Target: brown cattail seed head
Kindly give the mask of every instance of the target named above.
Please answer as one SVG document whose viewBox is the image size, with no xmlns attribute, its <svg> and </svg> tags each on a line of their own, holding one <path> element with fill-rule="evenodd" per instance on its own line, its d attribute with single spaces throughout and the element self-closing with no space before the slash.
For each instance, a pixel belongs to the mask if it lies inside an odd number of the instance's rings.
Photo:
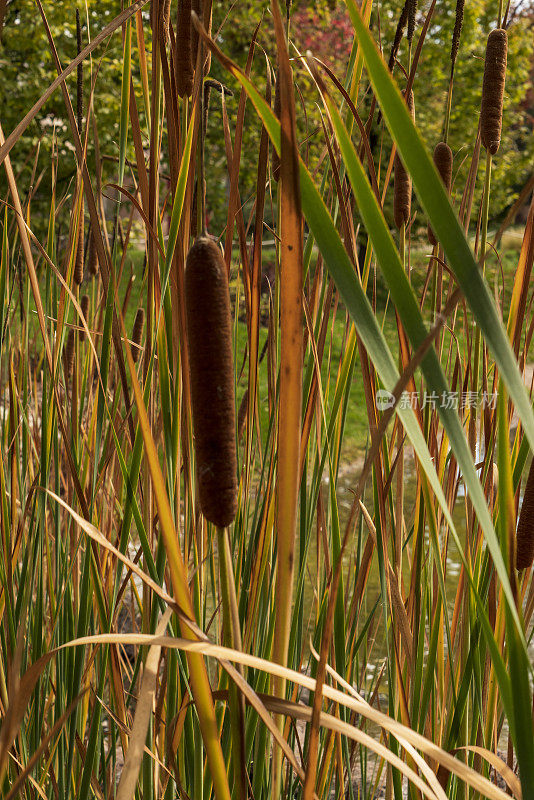
<svg viewBox="0 0 534 800">
<path fill-rule="evenodd" d="M 65 377 L 65 381 L 68 382 L 73 371 L 75 351 L 75 342 L 74 331 L 71 329 L 68 334 L 67 339 L 64 345 L 63 358 L 63 364 Z"/>
<path fill-rule="evenodd" d="M 220 527 L 228 526 L 235 518 L 237 486 L 236 477 L 237 468 L 235 430 L 234 374 L 232 348 L 232 330 L 226 265 L 217 244 L 205 235 L 195 241 L 187 256 L 185 276 L 185 295 L 187 334 L 190 367 L 193 426 L 195 439 L 196 465 L 200 507 L 206 519 Z"/>
<path fill-rule="evenodd" d="M 409 42 L 412 42 L 415 30 L 416 20 L 417 0 L 409 0 L 408 7 L 408 20 L 407 37 Z"/>
<path fill-rule="evenodd" d="M 193 79 L 194 75 L 191 54 L 191 0 L 179 0 L 178 5 L 178 12 L 176 36 L 176 51 L 175 55 L 176 73 L 176 80 L 177 90 L 180 97 L 187 97 L 191 96 L 193 85 Z"/>
<path fill-rule="evenodd" d="M 396 153 L 394 163 L 394 219 L 396 227 L 399 229 L 409 221 L 411 209 L 412 181 L 403 164 L 398 153 Z M 413 120 L 415 120 L 415 112 L 413 92 L 410 92 L 407 102 L 408 108 Z"/>
<path fill-rule="evenodd" d="M 405 0 L 398 22 L 390 55 L 388 63 L 388 67 L 392 72 L 395 62 L 402 39 L 408 16 L 408 10 L 411 0 Z"/>
<path fill-rule="evenodd" d="M 135 318 L 132 333 L 132 341 L 134 346 L 132 346 L 132 358 L 135 364 L 138 360 L 140 353 L 140 345 L 143 333 L 145 316 L 144 308 L 139 308 Z"/>
<path fill-rule="evenodd" d="M 79 286 L 83 282 L 84 264 L 84 223 L 83 208 L 80 218 L 80 222 L 78 239 L 77 248 L 74 271 L 74 283 Z"/>
<path fill-rule="evenodd" d="M 499 149 L 502 125 L 502 116 L 507 58 L 507 34 L 505 30 L 499 28 L 492 31 L 489 35 L 487 43 L 483 81 L 481 111 L 481 139 L 483 144 L 492 155 L 496 154 Z"/>
<path fill-rule="evenodd" d="M 452 175 L 453 157 L 451 149 L 445 142 L 439 142 L 434 149 L 433 159 L 438 172 L 446 189 L 447 193 L 450 193 L 452 182 Z M 430 224 L 428 227 L 428 237 L 432 247 L 438 243 Z"/>
<path fill-rule="evenodd" d="M 516 538 L 516 568 L 520 571 L 531 566 L 534 561 L 534 459 L 531 464 L 524 492 L 523 500 L 518 522 Z"/>
<path fill-rule="evenodd" d="M 457 0 L 456 7 L 455 20 L 451 48 L 451 67 L 454 68 L 459 48 L 461 32 L 463 24 L 464 6 L 465 0 Z"/>
<path fill-rule="evenodd" d="M 83 317 L 87 324 L 88 313 L 89 309 L 89 294 L 84 294 L 81 299 L 81 303 L 80 304 Z M 79 331 L 79 337 L 80 341 L 85 341 L 85 330 L 83 329 Z"/>
</svg>

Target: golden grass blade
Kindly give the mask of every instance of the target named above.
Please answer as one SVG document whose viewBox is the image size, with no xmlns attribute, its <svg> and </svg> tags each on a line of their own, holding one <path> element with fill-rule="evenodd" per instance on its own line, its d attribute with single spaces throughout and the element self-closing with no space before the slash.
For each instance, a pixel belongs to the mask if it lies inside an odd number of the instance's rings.
<svg viewBox="0 0 534 800">
<path fill-rule="evenodd" d="M 326 684 L 323 688 L 324 697 L 333 701 L 368 719 L 396 737 L 404 740 L 422 752 L 426 757 L 439 763 L 489 800 L 505 800 L 508 796 L 503 791 L 462 762 L 427 738 L 380 711 Z M 100 634 L 79 638 L 68 642 L 46 656 L 48 659 L 59 650 L 80 645 L 115 643 L 142 645 L 160 644 L 162 646 L 214 657 L 222 663 L 231 662 L 263 671 L 295 683 L 313 692 L 316 688 L 315 679 L 271 661 L 205 641 L 193 641 L 181 638 L 161 637 L 148 634 Z M 235 680 L 241 687 L 245 680 L 234 670 L 236 674 Z M 283 698 L 276 698 L 277 702 L 287 703 Z"/>
<path fill-rule="evenodd" d="M 503 779 L 507 784 L 516 800 L 521 800 L 522 796 L 521 784 L 519 779 L 513 771 L 506 763 L 506 762 L 495 753 L 483 747 L 474 745 L 467 745 L 466 747 L 456 748 L 457 751 L 464 750 L 468 750 L 479 755 L 487 761 Z"/>
</svg>

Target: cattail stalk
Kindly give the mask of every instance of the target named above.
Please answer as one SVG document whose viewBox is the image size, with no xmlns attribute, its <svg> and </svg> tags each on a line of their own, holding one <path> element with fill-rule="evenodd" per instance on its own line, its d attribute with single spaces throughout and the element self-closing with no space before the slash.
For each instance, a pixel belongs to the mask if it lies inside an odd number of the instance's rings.
<svg viewBox="0 0 534 800">
<path fill-rule="evenodd" d="M 175 60 L 176 66 L 176 80 L 178 95 L 183 98 L 191 96 L 192 92 L 194 74 L 191 55 L 191 49 L 192 45 L 191 38 L 192 31 L 191 18 L 191 0 L 179 0 L 178 7 Z"/>
<path fill-rule="evenodd" d="M 135 364 L 137 362 L 141 351 L 140 346 L 143 334 L 145 318 L 145 313 L 143 308 L 139 308 L 135 318 L 132 333 L 132 342 L 134 346 L 132 348 L 132 358 Z"/>
<path fill-rule="evenodd" d="M 444 142 L 439 142 L 434 149 L 433 160 L 439 174 L 448 194 L 450 193 L 452 182 L 452 174 L 453 158 L 452 151 L 448 144 Z M 428 228 L 428 237 L 432 247 L 438 243 L 432 228 L 429 223 Z"/>
<path fill-rule="evenodd" d="M 196 69 L 199 39 L 198 32 L 193 24 L 191 27 L 191 54 L 193 69 Z M 203 21 L 203 4 L 202 0 L 192 0 L 192 9 L 196 14 L 201 22 Z"/>
<path fill-rule="evenodd" d="M 481 111 L 481 139 L 483 144 L 492 156 L 496 154 L 499 148 L 502 128 L 502 117 L 507 59 L 507 34 L 504 29 L 498 28 L 490 32 L 487 43 L 483 81 Z"/>
<path fill-rule="evenodd" d="M 279 69 L 277 69 L 275 83 L 274 113 L 278 120 L 280 120 L 281 110 L 280 87 L 280 82 Z M 280 168 L 281 166 L 280 157 L 274 147 L 272 147 L 272 175 L 274 180 L 278 183 L 280 176 Z"/>
<path fill-rule="evenodd" d="M 239 619 L 237 599 L 228 532 L 226 528 L 217 527 L 219 575 L 223 614 L 224 645 L 233 649 L 242 650 L 242 640 Z M 248 795 L 247 790 L 246 758 L 244 733 L 245 729 L 245 708 L 244 697 L 233 681 L 229 681 L 229 700 L 230 722 L 232 731 L 233 771 L 233 781 L 237 800 L 247 800 Z M 242 668 L 236 665 L 237 670 L 242 674 Z"/>
<path fill-rule="evenodd" d="M 206 236 L 201 236 L 192 246 L 186 259 L 185 288 L 186 320 L 191 382 L 191 395 L 196 458 L 196 467 L 200 508 L 207 520 L 220 527 L 225 527 L 233 521 L 236 511 L 237 484 L 236 480 L 237 466 L 235 434 L 234 374 L 232 348 L 232 331 L 226 266 L 217 244 Z"/>
<path fill-rule="evenodd" d="M 464 4 L 465 0 L 457 0 L 455 16 L 455 23 L 452 37 L 450 59 L 451 57 L 451 68 L 445 108 L 445 116 L 443 130 L 443 140 L 447 142 L 449 130 L 450 117 L 452 105 L 452 98 L 453 90 L 455 65 L 459 49 L 460 39 L 463 24 L 464 8 Z"/>
<path fill-rule="evenodd" d="M 80 305 L 83 317 L 86 323 L 88 319 L 89 305 L 89 294 L 84 294 L 81 299 Z M 82 328 L 79 332 L 79 341 L 85 341 L 85 331 L 82 326 Z"/>
<path fill-rule="evenodd" d="M 523 500 L 518 522 L 516 538 L 516 567 L 519 571 L 530 567 L 534 561 L 534 458 L 530 467 L 524 492 Z"/>
</svg>

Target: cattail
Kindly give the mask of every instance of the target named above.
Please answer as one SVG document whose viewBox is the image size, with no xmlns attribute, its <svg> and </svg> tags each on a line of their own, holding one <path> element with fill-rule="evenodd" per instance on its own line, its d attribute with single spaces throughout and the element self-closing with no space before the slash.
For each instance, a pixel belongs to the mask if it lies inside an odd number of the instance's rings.
<svg viewBox="0 0 534 800">
<path fill-rule="evenodd" d="M 232 349 L 232 331 L 226 266 L 217 244 L 205 235 L 195 241 L 187 256 L 185 276 L 185 295 L 187 334 L 190 365 L 192 407 L 200 507 L 206 519 L 220 527 L 228 526 L 235 518 L 237 485 L 236 480 L 237 467 L 235 433 L 234 375 Z"/>
<path fill-rule="evenodd" d="M 145 316 L 144 309 L 139 307 L 135 318 L 132 333 L 132 341 L 133 345 L 132 350 L 132 358 L 135 364 L 140 356 L 140 345 L 143 333 Z"/>
<path fill-rule="evenodd" d="M 83 317 L 87 324 L 87 320 L 89 308 L 89 294 L 84 294 L 81 299 L 81 303 L 80 304 Z M 79 337 L 80 341 L 85 341 L 85 330 L 82 328 L 79 332 Z"/>
<path fill-rule="evenodd" d="M 68 334 L 67 339 L 64 345 L 63 356 L 63 364 L 65 380 L 67 384 L 74 369 L 75 343 L 74 331 L 71 329 Z"/>
<path fill-rule="evenodd" d="M 483 81 L 481 111 L 481 139 L 483 144 L 492 155 L 496 154 L 499 148 L 502 125 L 502 116 L 507 57 L 507 34 L 505 30 L 499 28 L 492 31 L 489 35 L 487 45 Z"/>
<path fill-rule="evenodd" d="M 93 234 L 91 230 L 89 237 L 88 264 L 87 270 L 90 276 L 95 276 L 98 271 L 98 256 Z"/>
<path fill-rule="evenodd" d="M 447 193 L 450 193 L 452 182 L 452 175 L 453 157 L 451 149 L 447 143 L 443 142 L 439 142 L 434 149 L 433 159 L 438 172 L 446 189 Z M 437 245 L 437 240 L 433 231 L 429 223 L 428 228 L 428 237 L 432 246 Z"/>
<path fill-rule="evenodd" d="M 84 225 L 83 206 L 80 218 L 79 231 L 76 256 L 74 270 L 74 283 L 79 286 L 83 282 L 84 264 Z"/>
<path fill-rule="evenodd" d="M 412 181 L 402 162 L 398 152 L 395 154 L 394 167 L 394 219 L 396 227 L 399 229 L 409 221 L 411 209 Z M 413 120 L 415 121 L 415 113 L 413 92 L 411 91 L 407 100 L 407 104 Z"/>
<path fill-rule="evenodd" d="M 393 69 L 400 45 L 408 16 L 408 7 L 411 1 L 412 0 L 405 0 L 405 2 L 400 15 L 395 34 L 392 48 L 389 59 L 388 66 L 391 72 Z"/>
<path fill-rule="evenodd" d="M 277 69 L 276 75 L 275 88 L 274 113 L 279 121 L 281 114 L 280 82 L 279 68 Z M 280 157 L 273 146 L 272 151 L 272 175 L 275 181 L 278 182 L 280 177 L 280 165 L 281 167 Z"/>
<path fill-rule="evenodd" d="M 407 38 L 409 43 L 411 44 L 415 30 L 416 20 L 417 0 L 409 0 L 408 7 L 407 22 L 408 20 L 407 34 Z"/>
<path fill-rule="evenodd" d="M 524 492 L 523 500 L 518 522 L 516 538 L 516 568 L 520 571 L 531 566 L 534 561 L 534 458 L 530 468 Z"/>
<path fill-rule="evenodd" d="M 176 40 L 176 78 L 177 90 L 180 97 L 189 97 L 192 93 L 194 75 L 191 57 L 191 0 L 179 0 L 178 5 L 178 10 Z"/>
<path fill-rule="evenodd" d="M 464 5 L 465 0 L 457 0 L 456 6 L 455 23 L 453 33 L 451 48 L 451 72 L 453 72 L 459 48 L 461 32 L 463 23 Z"/>
</svg>

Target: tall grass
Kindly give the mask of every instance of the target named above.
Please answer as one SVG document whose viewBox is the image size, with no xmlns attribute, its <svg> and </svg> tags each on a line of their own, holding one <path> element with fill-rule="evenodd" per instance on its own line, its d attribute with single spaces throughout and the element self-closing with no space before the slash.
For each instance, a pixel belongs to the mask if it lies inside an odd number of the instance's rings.
<svg viewBox="0 0 534 800">
<path fill-rule="evenodd" d="M 438 171 L 404 101 L 424 78 L 425 34 L 442 9 L 404 4 L 388 69 L 367 27 L 374 5 L 346 0 L 356 36 L 346 75 L 336 76 L 309 53 L 299 54 L 276 3 L 255 34 L 242 72 L 210 38 L 211 3 L 152 3 L 149 21 L 134 2 L 85 46 L 78 25 L 78 57 L 63 70 L 41 2 L 39 8 L 59 77 L 6 139 L 0 128 L 0 156 L 7 186 L 0 259 L 0 616 L 0 789 L 3 798 L 255 798 L 466 798 L 534 798 L 531 643 L 534 590 L 531 574 L 531 475 L 516 542 L 516 524 L 534 436 L 534 416 L 521 373 L 530 362 L 534 205 L 525 228 L 516 269 L 505 271 L 489 245 L 491 155 L 500 156 L 489 144 L 483 196 L 476 195 L 481 131 L 474 138 L 467 184 L 454 183 L 460 155 Z M 224 280 L 191 299 L 186 264 L 196 232 L 204 231 L 212 185 L 204 143 L 210 61 L 216 58 L 240 92 L 234 118 L 221 84 L 223 130 L 219 144 L 228 162 L 228 224 L 195 257 L 203 269 L 207 250 Z M 65 191 L 51 162 L 47 220 L 34 216 L 31 193 L 11 168 L 10 152 L 53 91 L 62 91 L 76 162 L 75 182 Z M 93 81 L 106 80 L 103 40 L 122 34 L 123 58 L 115 176 L 103 187 Z M 257 189 L 250 208 L 239 195 L 245 115 L 258 124 Z M 303 77 L 312 87 L 309 110 L 318 102 L 317 152 L 301 144 L 295 85 Z M 388 211 L 394 162 L 415 194 L 392 235 Z M 345 478 L 355 404 L 366 421 L 358 458 Z M 455 60 L 462 57 L 459 2 L 443 128 L 447 140 Z M 275 236 L 275 279 L 261 292 L 267 239 Z M 232 490 L 223 518 L 209 511 L 221 476 Z M 433 250 L 415 233 L 416 198 L 431 226 Z M 212 475 L 205 455 L 217 456 L 221 435 L 227 456 Z M 407 59 L 401 94 L 391 73 L 397 58 Z M 379 148 L 370 148 L 369 132 L 380 114 L 383 122 Z M 202 362 L 189 363 L 199 355 L 187 333 L 202 331 Z M 260 56 L 261 32 L 275 39 L 276 50 Z M 75 107 L 68 75 L 79 76 Z M 469 231 L 472 207 L 479 209 L 477 230 Z M 215 294 L 225 320 L 212 314 Z M 370 117 L 359 118 L 370 92 Z M 96 175 L 88 168 L 87 152 L 94 153 Z"/>
</svg>

